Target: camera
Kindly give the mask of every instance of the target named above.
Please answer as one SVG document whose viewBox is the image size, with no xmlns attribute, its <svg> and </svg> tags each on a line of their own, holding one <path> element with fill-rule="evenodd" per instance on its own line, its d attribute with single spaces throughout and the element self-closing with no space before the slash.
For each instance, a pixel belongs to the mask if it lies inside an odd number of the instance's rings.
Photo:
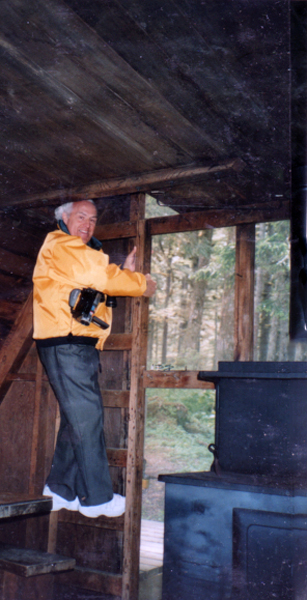
<svg viewBox="0 0 307 600">
<path fill-rule="evenodd" d="M 69 304 L 73 318 L 74 318 L 82 324 L 88 327 L 92 322 L 103 329 L 109 328 L 109 324 L 95 316 L 95 311 L 100 303 L 106 301 L 106 306 L 116 308 L 116 298 L 107 296 L 103 293 L 91 288 L 83 288 L 82 290 L 78 289 L 73 289 L 70 294 L 69 299 Z"/>
</svg>

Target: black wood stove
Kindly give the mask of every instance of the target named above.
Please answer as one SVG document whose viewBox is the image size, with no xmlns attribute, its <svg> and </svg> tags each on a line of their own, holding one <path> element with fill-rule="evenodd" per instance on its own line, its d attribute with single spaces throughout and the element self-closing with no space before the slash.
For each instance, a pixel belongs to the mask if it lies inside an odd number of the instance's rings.
<svg viewBox="0 0 307 600">
<path fill-rule="evenodd" d="M 163 585 L 163 600 L 307 600 L 307 364 L 295 362 L 275 363 L 249 362 L 222 362 L 217 372 L 199 372 L 199 379 L 214 382 L 216 386 L 216 427 L 213 464 L 210 472 L 160 475 L 159 479 L 165 482 L 165 529 Z"/>
</svg>

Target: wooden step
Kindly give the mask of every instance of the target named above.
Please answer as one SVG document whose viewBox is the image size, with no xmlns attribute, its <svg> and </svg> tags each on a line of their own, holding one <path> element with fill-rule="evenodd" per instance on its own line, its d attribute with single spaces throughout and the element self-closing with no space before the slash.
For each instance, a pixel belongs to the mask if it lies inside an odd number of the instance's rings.
<svg viewBox="0 0 307 600">
<path fill-rule="evenodd" d="M 68 511 L 62 508 L 57 514 L 59 523 L 70 523 L 76 525 L 86 526 L 94 529 L 94 528 L 111 530 L 122 531 L 124 530 L 124 514 L 118 517 L 114 517 L 110 518 L 105 516 L 100 516 L 94 519 L 86 517 L 80 513 L 76 511 Z"/>
<path fill-rule="evenodd" d="M 120 597 L 122 596 L 122 575 L 109 572 L 105 572 L 94 569 L 77 566 L 73 571 L 68 572 L 57 575 L 57 582 L 61 585 L 71 586 L 104 594 L 108 594 Z"/>
<path fill-rule="evenodd" d="M 75 559 L 55 554 L 51 554 L 35 550 L 18 548 L 5 544 L 0 544 L 0 568 L 1 570 L 10 572 L 23 577 L 29 577 L 43 574 L 69 570 L 74 569 L 76 563 Z"/>
<path fill-rule="evenodd" d="M 46 513 L 50 512 L 52 508 L 52 499 L 45 497 L 33 497 L 23 494 L 2 493 L 0 495 L 0 519 L 22 516 L 24 515 Z"/>
</svg>

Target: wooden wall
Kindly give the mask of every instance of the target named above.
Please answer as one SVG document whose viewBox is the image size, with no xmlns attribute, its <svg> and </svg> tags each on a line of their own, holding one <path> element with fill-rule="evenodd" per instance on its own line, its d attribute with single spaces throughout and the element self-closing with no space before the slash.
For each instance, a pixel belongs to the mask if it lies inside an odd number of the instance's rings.
<svg viewBox="0 0 307 600">
<path fill-rule="evenodd" d="M 112 332 L 101 355 L 100 383 L 105 407 L 105 432 L 111 474 L 115 492 L 126 494 L 127 508 L 124 516 L 112 519 L 103 518 L 89 519 L 80 514 L 63 510 L 52 514 L 49 521 L 45 517 L 26 519 L 22 524 L 11 519 L 0 525 L 0 541 L 10 536 L 17 544 L 53 551 L 76 558 L 77 566 L 75 571 L 57 575 L 57 581 L 63 586 L 75 586 L 112 597 L 116 600 L 138 600 L 139 550 L 143 463 L 144 427 L 144 395 L 146 387 L 212 388 L 214 384 L 198 381 L 196 372 L 178 372 L 164 373 L 146 370 L 148 298 L 121 298 L 115 311 Z M 58 422 L 57 404 L 37 356 L 32 340 L 32 303 L 30 297 L 0 352 L 0 491 L 40 495 L 50 467 Z M 117 262 L 136 244 L 138 248 L 138 269 L 146 273 L 150 270 L 150 238 L 153 233 L 169 232 L 210 226 L 210 215 L 193 220 L 193 216 L 144 221 L 145 196 L 137 193 L 122 204 L 122 223 L 117 223 L 111 203 L 104 214 L 104 223 L 99 225 L 98 233 L 106 252 Z M 252 306 L 253 284 L 252 276 L 254 256 L 253 226 L 241 219 L 237 231 L 236 325 L 236 359 L 252 360 L 252 343 L 253 313 Z M 215 226 L 223 226 L 222 216 L 218 223 L 215 216 Z"/>
<path fill-rule="evenodd" d="M 148 299 L 119 298 L 115 311 L 112 332 L 100 357 L 101 364 L 100 383 L 105 409 L 105 434 L 110 468 L 114 491 L 127 496 L 127 508 L 124 516 L 111 519 L 104 518 L 90 519 L 74 512 L 62 511 L 51 514 L 50 519 L 32 519 L 30 529 L 26 518 L 22 523 L 10 519 L 0 526 L 0 539 L 11 538 L 19 545 L 42 548 L 76 558 L 77 566 L 75 571 L 58 575 L 56 581 L 64 586 L 71 585 L 112 596 L 116 599 L 136 599 L 138 595 L 139 547 L 141 508 L 141 491 L 143 464 L 144 392 L 139 374 L 145 365 Z M 0 488 L 2 492 L 40 495 L 51 464 L 59 416 L 56 402 L 32 342 L 32 301 L 30 297 L 24 309 L 3 348 L 0 357 L 1 404 L 0 409 Z M 144 211 L 144 195 L 131 196 L 131 203 L 122 204 L 123 220 L 131 217 L 135 223 L 134 239 L 130 240 L 124 236 L 116 240 L 104 241 L 104 249 L 112 258 L 125 257 L 136 242 L 138 249 L 138 270 L 149 269 L 148 258 L 150 254 L 145 240 Z M 112 220 L 112 211 L 105 211 L 104 218 Z"/>
</svg>

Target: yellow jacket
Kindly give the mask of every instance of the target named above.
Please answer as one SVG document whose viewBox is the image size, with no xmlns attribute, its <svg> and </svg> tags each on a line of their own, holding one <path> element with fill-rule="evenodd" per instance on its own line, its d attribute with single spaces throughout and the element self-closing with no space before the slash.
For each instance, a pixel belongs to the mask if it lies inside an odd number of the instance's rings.
<svg viewBox="0 0 307 600">
<path fill-rule="evenodd" d="M 83 243 L 81 239 L 58 230 L 48 234 L 38 256 L 33 276 L 34 289 L 33 300 L 34 328 L 33 338 L 38 340 L 61 337 L 69 335 L 99 338 L 95 348 L 102 350 L 104 342 L 110 333 L 110 329 L 104 330 L 91 323 L 88 327 L 83 325 L 72 317 L 69 305 L 69 296 L 72 289 L 90 287 L 111 296 L 141 296 L 146 288 L 146 280 L 144 275 L 126 269 L 122 270 L 114 264 L 109 264 L 109 257 L 101 251 L 93 249 Z M 111 325 L 112 317 L 112 309 L 101 303 L 96 310 L 95 315 Z"/>
</svg>

